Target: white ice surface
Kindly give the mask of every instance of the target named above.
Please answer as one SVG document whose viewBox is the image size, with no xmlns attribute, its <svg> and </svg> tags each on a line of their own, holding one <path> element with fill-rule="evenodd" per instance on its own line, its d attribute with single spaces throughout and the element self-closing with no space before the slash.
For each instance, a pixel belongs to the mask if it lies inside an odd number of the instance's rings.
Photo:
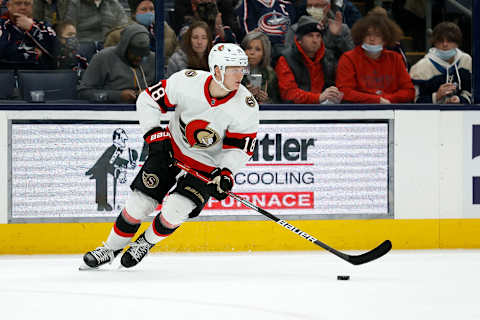
<svg viewBox="0 0 480 320">
<path fill-rule="evenodd" d="M 307 252 L 184 254 L 151 254 L 134 269 L 117 269 L 118 261 L 101 271 L 78 271 L 81 255 L 51 256 L 0 256 L 0 319 L 80 319 L 84 320 L 103 319 L 223 319 L 261 320 L 280 319 L 314 319 L 319 320 L 342 319 L 463 320 L 480 320 L 480 250 L 431 250 L 425 251 L 393 251 L 381 259 L 362 266 L 353 266 L 324 251 Z M 338 281 L 336 275 L 350 275 L 350 281 Z"/>
</svg>

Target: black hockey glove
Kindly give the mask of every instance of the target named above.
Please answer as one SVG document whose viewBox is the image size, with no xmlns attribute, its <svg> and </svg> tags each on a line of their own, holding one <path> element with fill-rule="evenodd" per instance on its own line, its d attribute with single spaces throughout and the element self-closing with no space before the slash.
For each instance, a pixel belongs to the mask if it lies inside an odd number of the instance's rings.
<svg viewBox="0 0 480 320">
<path fill-rule="evenodd" d="M 222 169 L 217 167 L 210 173 L 210 177 L 211 181 L 209 182 L 211 195 L 216 199 L 221 201 L 225 199 L 228 195 L 227 191 L 231 191 L 234 181 L 232 173 L 229 169 L 225 168 Z"/>
<path fill-rule="evenodd" d="M 168 167 L 172 166 L 174 160 L 173 155 L 174 155 L 171 142 L 170 140 L 171 138 L 170 134 L 167 130 L 160 127 L 155 127 L 148 132 L 144 135 L 144 139 L 149 147 L 149 155 L 153 155 L 160 156 L 165 160 Z"/>
</svg>

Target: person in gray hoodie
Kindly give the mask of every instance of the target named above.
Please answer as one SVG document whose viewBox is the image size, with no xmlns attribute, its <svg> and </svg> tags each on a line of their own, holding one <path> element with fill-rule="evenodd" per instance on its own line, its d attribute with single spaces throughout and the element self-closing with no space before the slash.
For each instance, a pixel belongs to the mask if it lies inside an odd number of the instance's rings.
<svg viewBox="0 0 480 320">
<path fill-rule="evenodd" d="M 117 46 L 105 48 L 95 55 L 92 59 L 80 83 L 78 91 L 80 99 L 98 102 L 134 103 L 139 93 L 155 82 L 155 57 L 154 53 L 150 51 L 150 41 L 148 31 L 144 26 L 137 24 L 130 24 L 122 32 L 120 42 Z"/>
</svg>

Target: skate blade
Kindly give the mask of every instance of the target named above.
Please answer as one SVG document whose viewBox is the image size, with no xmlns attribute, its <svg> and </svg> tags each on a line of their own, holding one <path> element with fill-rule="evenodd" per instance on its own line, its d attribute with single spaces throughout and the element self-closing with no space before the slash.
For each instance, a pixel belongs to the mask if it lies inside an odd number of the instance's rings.
<svg viewBox="0 0 480 320">
<path fill-rule="evenodd" d="M 93 268 L 85 264 L 86 263 L 82 261 L 82 263 L 78 268 L 79 271 L 95 271 L 100 269 L 98 268 Z"/>
<path fill-rule="evenodd" d="M 87 265 L 83 262 L 82 263 L 78 268 L 79 271 L 98 271 L 96 272 L 105 271 L 111 271 L 124 270 L 127 268 L 124 268 L 121 264 L 117 266 L 115 265 L 109 264 L 103 265 L 99 267 L 93 267 L 93 268 Z"/>
</svg>

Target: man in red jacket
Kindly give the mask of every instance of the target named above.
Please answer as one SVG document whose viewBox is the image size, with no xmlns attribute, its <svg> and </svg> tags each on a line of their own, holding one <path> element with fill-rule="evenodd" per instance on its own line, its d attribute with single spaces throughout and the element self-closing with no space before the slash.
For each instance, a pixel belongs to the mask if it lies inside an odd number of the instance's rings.
<svg viewBox="0 0 480 320">
<path fill-rule="evenodd" d="M 322 38 L 318 21 L 309 16 L 302 16 L 299 20 L 296 35 L 295 43 L 291 48 L 287 49 L 279 59 L 275 69 L 278 79 L 278 83 L 281 99 L 285 102 L 299 104 L 340 103 L 342 94 L 334 85 L 335 73 L 335 60 L 334 53 L 325 47 Z"/>
<path fill-rule="evenodd" d="M 415 90 L 411 79 L 405 66 L 403 59 L 399 53 L 384 49 L 384 46 L 390 46 L 400 39 L 402 32 L 398 25 L 386 16 L 381 14 L 370 14 L 358 20 L 352 29 L 352 36 L 356 47 L 342 55 L 338 63 L 336 83 L 339 90 L 343 92 L 345 101 L 359 103 L 380 103 L 384 104 L 412 102 L 415 96 Z"/>
</svg>

